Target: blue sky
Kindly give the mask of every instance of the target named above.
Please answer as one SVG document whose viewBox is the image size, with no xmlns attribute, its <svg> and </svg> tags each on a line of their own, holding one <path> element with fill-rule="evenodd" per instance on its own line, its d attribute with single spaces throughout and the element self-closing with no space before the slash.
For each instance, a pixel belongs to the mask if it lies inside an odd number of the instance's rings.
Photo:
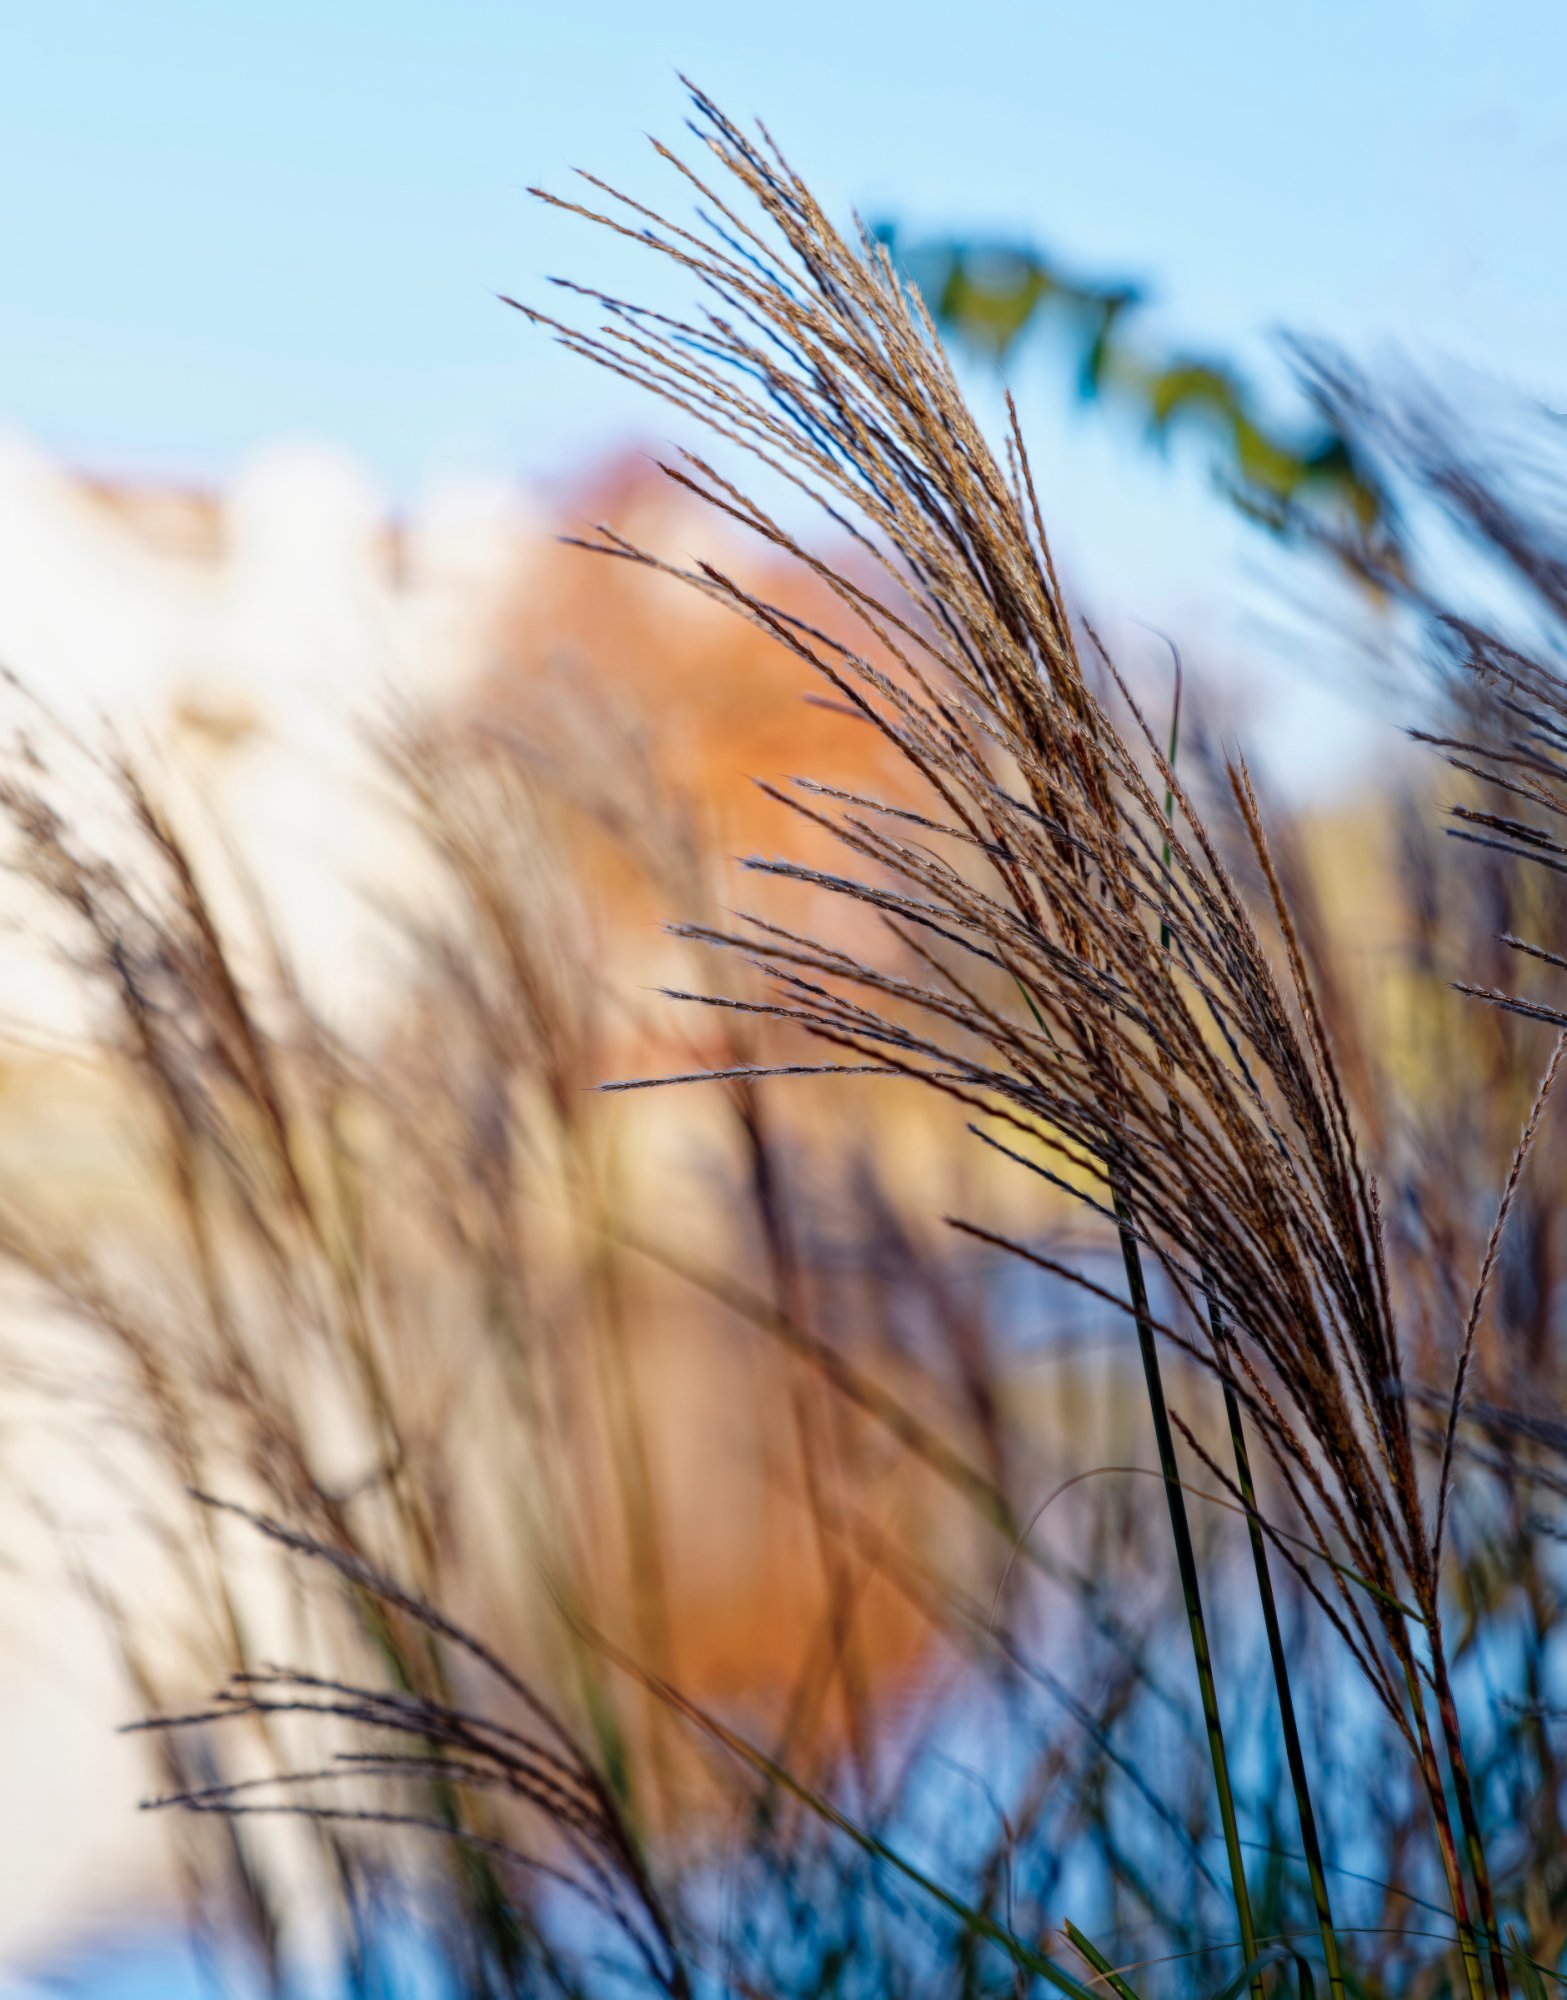
<svg viewBox="0 0 1567 2000">
<path fill-rule="evenodd" d="M 398 498 L 454 473 L 550 476 L 629 434 L 659 439 L 670 423 L 551 349 L 493 297 L 501 289 L 537 296 L 548 270 L 588 271 L 611 287 L 645 285 L 635 252 L 588 241 L 526 200 L 525 185 L 587 163 L 642 196 L 670 189 L 641 134 L 677 132 L 683 108 L 674 72 L 684 66 L 735 113 L 760 112 L 830 202 L 919 225 L 982 225 L 1024 233 L 1085 268 L 1151 279 L 1169 337 L 1258 356 L 1276 325 L 1336 334 L 1364 356 L 1396 347 L 1482 365 L 1524 390 L 1567 402 L 1567 126 L 1560 114 L 1567 9 L 1533 0 L 1500 8 L 1437 0 L 1279 7 L 1197 0 L 1181 5 L 819 0 L 573 4 L 573 0 L 54 0 L 6 10 L 0 72 L 0 418 L 82 464 L 219 479 L 260 443 L 298 434 L 340 441 Z M 1207 505 L 1195 467 L 1166 474 L 1067 406 L 1058 374 L 1037 354 L 1015 364 L 1067 555 L 1090 586 L 1153 618 L 1205 601 L 1251 560 L 1252 539 Z"/>
</svg>

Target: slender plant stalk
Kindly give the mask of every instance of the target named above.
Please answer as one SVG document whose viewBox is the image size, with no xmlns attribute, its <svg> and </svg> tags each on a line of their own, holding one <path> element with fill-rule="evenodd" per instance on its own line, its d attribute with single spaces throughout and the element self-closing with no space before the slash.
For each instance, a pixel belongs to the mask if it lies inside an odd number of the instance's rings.
<svg viewBox="0 0 1567 2000">
<path fill-rule="evenodd" d="M 1168 1412 L 1144 1274 L 1129 1197 L 1119 1176 L 1111 1173 L 1114 1208 L 1172 1530 L 1184 1603 L 1186 1608 L 1244 1961 L 1249 1964 L 1258 1953 L 1212 1660 L 1202 1605 L 1196 1561 Z M 1045 1022 L 1026 987 L 1018 981 L 1020 991 L 1042 1030 Z M 1254 2000 L 1263 2000 L 1260 1974 L 1250 1980 Z"/>
<path fill-rule="evenodd" d="M 1440 1772 L 1430 1734 L 1424 1699 L 1411 1658 L 1406 1657 L 1402 1664 L 1417 1739 L 1420 1765 L 1436 1823 L 1439 1850 L 1458 1933 L 1470 2000 L 1484 2000 L 1485 1988 L 1455 1840 Z"/>
<path fill-rule="evenodd" d="M 1305 1858 L 1333 2000 L 1344 2000 L 1344 1979 L 1319 1837 L 1295 1710 L 1265 1541 L 1256 1508 L 1255 1492 L 1240 1405 L 1229 1372 L 1224 1373 L 1224 1396 L 1241 1496 L 1247 1511 L 1248 1527 L 1292 1786 L 1295 1796 Z M 1226 1367 L 1227 1340 L 1221 1312 L 1209 1297 L 1210 1325 L 1221 1367 Z"/>
<path fill-rule="evenodd" d="M 1244 1507 L 1278 1703 L 1283 1738 L 1296 1803 L 1308 1876 L 1333 2000 L 1344 2000 L 1344 1978 L 1320 1843 L 1297 1720 L 1264 1534 L 1261 1526 L 1240 1404 L 1228 1365 L 1229 1341 L 1223 1315 L 1205 1271 L 1202 1282 L 1216 1358 L 1219 1362 L 1239 1491 Z M 1184 667 L 1178 647 L 1166 637 L 1173 659 L 1175 677 L 1167 764 L 1173 774 L 1178 756 Z M 1169 834 L 1174 808 L 1173 788 L 1167 786 L 1164 802 L 1166 829 L 1162 863 L 1167 871 L 1171 860 Z M 1160 924 L 1161 947 L 1167 954 L 1171 943 L 1167 916 Z"/>
<path fill-rule="evenodd" d="M 1164 1483 L 1214 1775 L 1244 1959 L 1248 1964 L 1257 1957 L 1257 1946 L 1205 1618 L 1203 1612 L 1195 1554 L 1174 1445 L 1143 1269 L 1130 1208 L 1119 1186 L 1113 1195 L 1119 1234 Z M 1260 1973 L 1250 1980 L 1254 2000 L 1261 2000 L 1263 1989 Z"/>
<path fill-rule="evenodd" d="M 1104 1955 L 1069 1919 L 1063 1926 L 1065 1934 L 1074 1947 L 1111 1991 L 1118 1996 L 1118 2000 L 1140 2000 L 1135 1991 L 1115 1969 Z"/>
<path fill-rule="evenodd" d="M 1515 1195 L 1567 1048 L 1566 1028 L 1559 1033 L 1547 1068 L 1537 1089 L 1513 1158 L 1482 1260 L 1462 1344 L 1445 1435 L 1431 1555 L 1433 1595 L 1437 1589 L 1454 1462 L 1454 1453 L 1466 1382 L 1488 1290 Z M 1475 1889 L 1481 1925 L 1486 1935 L 1493 1977 L 1499 2000 L 1507 2000 L 1510 1992 L 1486 1853 L 1464 1752 L 1456 1703 L 1453 1695 L 1439 1620 L 1434 1611 L 1428 1623 L 1432 1680 Z"/>
<path fill-rule="evenodd" d="M 1509 2000 L 1510 1988 L 1485 1849 L 1461 1737 L 1458 1717 L 1439 1627 L 1433 1619 L 1429 1635 L 1432 1663 L 1432 1676 L 1457 1804 L 1475 1889 L 1480 1925 L 1486 1937 L 1492 1975 L 1498 2000 Z"/>
<path fill-rule="evenodd" d="M 1112 1180 L 1114 1207 L 1174 1540 L 1212 1764 L 1239 1931 L 1246 1964 L 1257 1956 L 1255 1933 L 1216 1686 L 1193 1545 L 1165 1395 L 1143 1268 L 1129 1198 L 1118 1177 Z M 1044 1022 L 1026 988 L 1019 983 L 1024 998 L 1042 1028 Z M 1262 2000 L 1262 1979 L 1256 1974 L 1250 1983 L 1255 2000 Z"/>
</svg>

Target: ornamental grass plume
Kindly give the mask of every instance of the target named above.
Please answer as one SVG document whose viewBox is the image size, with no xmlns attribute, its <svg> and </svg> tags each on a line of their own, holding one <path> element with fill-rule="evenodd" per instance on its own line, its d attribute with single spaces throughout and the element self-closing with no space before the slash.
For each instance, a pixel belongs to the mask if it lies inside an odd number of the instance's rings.
<svg viewBox="0 0 1567 2000">
<path fill-rule="evenodd" d="M 873 1073 L 919 1081 L 965 1108 L 983 1139 L 1098 1212 L 1118 1233 L 1146 1361 L 1245 1942 L 1252 1943 L 1212 1674 L 1157 1367 L 1156 1335 L 1218 1371 L 1299 1518 L 1290 1530 L 1256 1511 L 1244 1458 L 1222 1471 L 1185 1422 L 1179 1428 L 1329 1621 L 1414 1754 L 1429 1797 L 1472 1992 L 1482 1990 L 1465 1866 L 1499 1994 L 1508 1978 L 1441 1640 L 1439 1534 L 1427 1518 L 1377 1201 L 1250 777 L 1239 759 L 1226 767 L 1232 801 L 1272 912 L 1266 940 L 1204 819 L 1099 640 L 1065 606 L 1014 405 L 1000 454 L 972 416 L 923 304 L 867 230 L 842 236 L 762 127 L 752 137 L 693 91 L 709 177 L 658 145 L 701 202 L 700 226 L 688 230 L 585 174 L 598 204 L 543 198 L 674 263 L 704 297 L 688 320 L 559 280 L 590 315 L 578 323 L 522 307 L 576 354 L 653 392 L 747 455 L 790 495 L 789 512 L 765 505 L 704 456 L 686 450 L 664 467 L 669 477 L 825 583 L 844 613 L 841 632 L 804 624 L 708 561 L 676 567 L 603 525 L 584 547 L 675 576 L 768 631 L 899 755 L 927 792 L 924 810 L 796 779 L 771 794 L 844 847 L 843 872 L 759 857 L 746 865 L 853 905 L 853 946 L 751 914 L 679 933 L 748 962 L 771 988 L 765 998 L 678 997 L 764 1016 L 835 1052 L 829 1061 L 778 1063 L 776 1074 Z M 854 550 L 853 564 L 824 560 L 793 522 L 803 496 Z M 1461 1861 L 1425 1706 L 1432 1686 L 1465 1837 Z M 1156 1322 L 1147 1277 L 1159 1271 L 1172 1307 Z M 1019 1256 L 1073 1278 L 1026 1244 L 1007 1242 Z"/>
</svg>

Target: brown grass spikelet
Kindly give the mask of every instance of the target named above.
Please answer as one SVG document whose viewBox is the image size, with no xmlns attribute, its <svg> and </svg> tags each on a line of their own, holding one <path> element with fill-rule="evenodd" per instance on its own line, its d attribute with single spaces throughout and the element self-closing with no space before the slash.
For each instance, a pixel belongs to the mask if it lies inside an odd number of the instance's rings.
<svg viewBox="0 0 1567 2000">
<path fill-rule="evenodd" d="M 734 1001 L 828 1044 L 852 1066 L 886 1068 L 943 1090 L 1042 1159 L 1054 1155 L 1090 1178 L 1102 1209 L 1122 1190 L 1177 1299 L 1190 1310 L 1209 1292 L 1237 1328 L 1242 1396 L 1321 1547 L 1372 1585 L 1371 1595 L 1339 1580 L 1342 1614 L 1373 1683 L 1396 1715 L 1402 1700 L 1369 1624 L 1407 1657 L 1403 1600 L 1432 1615 L 1435 1596 L 1375 1199 L 1244 765 L 1230 768 L 1235 804 L 1275 902 L 1282 979 L 1208 828 L 1091 632 L 1088 656 L 1061 595 L 1015 411 L 1001 460 L 971 414 L 923 306 L 870 235 L 841 236 L 764 131 L 753 140 L 697 92 L 698 129 L 720 173 L 713 181 L 661 150 L 702 200 L 705 234 L 669 222 L 589 178 L 603 208 L 545 197 L 674 261 L 707 296 L 702 316 L 682 321 L 573 285 L 603 316 L 581 327 L 523 307 L 575 352 L 661 395 L 814 502 L 857 552 L 853 572 L 819 555 L 791 524 L 693 451 L 666 466 L 669 476 L 803 565 L 837 597 L 849 638 L 803 625 L 709 564 L 676 569 L 605 528 L 591 546 L 612 559 L 663 567 L 767 630 L 885 738 L 930 791 L 926 814 L 797 780 L 774 795 L 842 841 L 854 864 L 841 874 L 756 856 L 746 866 L 855 903 L 894 940 L 888 954 L 856 953 L 752 916 L 700 932 L 706 943 L 750 960 L 773 987 L 767 1000 Z M 1165 865 L 1164 789 L 1178 808 Z"/>
</svg>

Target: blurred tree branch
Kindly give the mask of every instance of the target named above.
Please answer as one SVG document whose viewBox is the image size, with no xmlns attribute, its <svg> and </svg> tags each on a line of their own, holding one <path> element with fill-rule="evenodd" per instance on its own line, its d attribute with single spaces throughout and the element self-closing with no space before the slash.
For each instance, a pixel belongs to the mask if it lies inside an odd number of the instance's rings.
<svg viewBox="0 0 1567 2000">
<path fill-rule="evenodd" d="M 1404 553 L 1396 508 L 1366 455 L 1315 398 L 1305 419 L 1292 423 L 1272 415 L 1241 371 L 1229 361 L 1160 347 L 1146 336 L 1141 316 L 1149 295 L 1138 282 L 1071 275 L 1049 256 L 1031 246 L 982 236 L 906 238 L 895 224 L 883 223 L 875 231 L 898 267 L 920 292 L 942 332 L 970 351 L 1000 365 L 1030 334 L 1049 333 L 1065 352 L 1081 400 L 1122 406 L 1142 420 L 1149 441 L 1163 449 L 1177 433 L 1197 433 L 1209 447 L 1220 486 L 1234 504 L 1278 535 L 1306 530 L 1338 551 L 1347 566 L 1365 579 L 1402 575 Z"/>
</svg>

